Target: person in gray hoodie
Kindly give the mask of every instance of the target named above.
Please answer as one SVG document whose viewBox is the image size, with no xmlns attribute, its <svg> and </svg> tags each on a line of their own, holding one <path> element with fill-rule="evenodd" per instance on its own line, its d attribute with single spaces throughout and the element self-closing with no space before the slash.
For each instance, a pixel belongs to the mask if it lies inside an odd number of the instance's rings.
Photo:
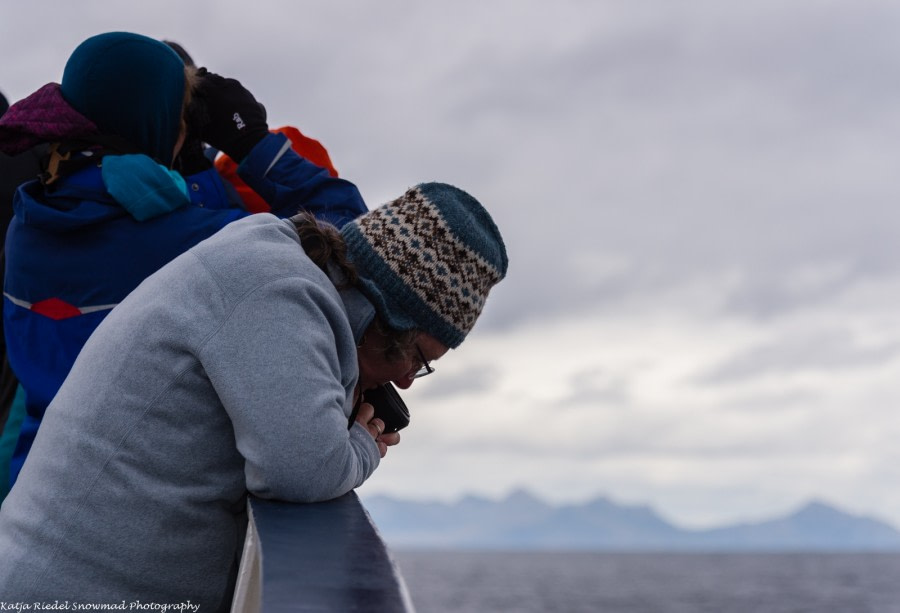
<svg viewBox="0 0 900 613">
<path fill-rule="evenodd" d="M 417 376 L 435 371 L 430 363 L 461 344 L 476 322 L 491 288 L 506 275 L 508 260 L 502 237 L 486 209 L 468 193 L 447 184 L 427 182 L 337 230 L 305 214 L 286 221 L 264 213 L 231 224 L 153 274 L 112 311 L 88 341 L 47 412 L 20 477 L 0 510 L 0 592 L 6 602 L 192 602 L 204 612 L 229 609 L 246 527 L 246 495 L 299 502 L 335 499 L 365 482 L 400 435 L 388 432 L 365 398 L 366 391 L 388 382 L 406 390 Z"/>
</svg>

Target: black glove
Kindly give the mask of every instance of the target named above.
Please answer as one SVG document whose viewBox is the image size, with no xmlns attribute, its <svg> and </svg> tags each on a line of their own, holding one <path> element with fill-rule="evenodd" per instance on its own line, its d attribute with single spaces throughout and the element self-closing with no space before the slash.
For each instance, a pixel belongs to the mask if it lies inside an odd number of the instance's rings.
<svg viewBox="0 0 900 613">
<path fill-rule="evenodd" d="M 229 78 L 225 78 L 201 68 L 198 72 L 201 79 L 196 91 L 196 96 L 204 107 L 207 122 L 200 127 L 200 137 L 203 141 L 224 152 L 240 164 L 253 147 L 268 134 L 265 109 L 239 81 Z"/>
<path fill-rule="evenodd" d="M 205 149 L 200 135 L 205 125 L 209 123 L 209 118 L 205 103 L 198 96 L 194 96 L 184 114 L 185 123 L 187 129 L 183 146 L 173 164 L 173 168 L 185 176 L 196 174 L 212 168 L 213 163 L 205 154 Z"/>
<path fill-rule="evenodd" d="M 205 154 L 202 142 L 198 139 L 188 138 L 180 151 L 173 164 L 173 169 L 178 171 L 181 175 L 186 176 L 197 174 L 210 169 L 213 167 L 213 162 Z"/>
</svg>

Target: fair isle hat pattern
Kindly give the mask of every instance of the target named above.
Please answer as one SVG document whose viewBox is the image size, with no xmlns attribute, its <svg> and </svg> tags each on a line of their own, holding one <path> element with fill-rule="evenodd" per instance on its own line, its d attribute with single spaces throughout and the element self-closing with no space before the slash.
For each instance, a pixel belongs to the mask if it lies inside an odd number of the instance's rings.
<svg viewBox="0 0 900 613">
<path fill-rule="evenodd" d="M 387 325 L 396 330 L 418 329 L 431 335 L 449 348 L 458 347 L 474 325 L 483 308 L 490 289 L 506 275 L 508 260 L 504 243 L 498 229 L 489 214 L 477 200 L 461 189 L 442 183 L 425 183 L 408 190 L 403 196 L 368 213 L 344 226 L 341 232 L 347 244 L 348 256 L 359 274 L 361 289 L 373 303 L 379 315 Z"/>
</svg>

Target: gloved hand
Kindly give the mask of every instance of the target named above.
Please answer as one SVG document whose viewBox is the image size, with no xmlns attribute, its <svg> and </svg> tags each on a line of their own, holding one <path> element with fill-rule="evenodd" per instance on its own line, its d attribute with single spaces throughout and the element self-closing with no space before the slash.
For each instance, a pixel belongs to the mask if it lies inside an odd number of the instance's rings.
<svg viewBox="0 0 900 613">
<path fill-rule="evenodd" d="M 201 68 L 198 72 L 201 79 L 195 94 L 204 107 L 208 121 L 200 127 L 200 138 L 214 147 L 224 152 L 240 164 L 253 147 L 268 134 L 265 109 L 239 81 L 221 76 Z"/>
<path fill-rule="evenodd" d="M 205 103 L 199 97 L 195 96 L 186 110 L 184 116 L 186 127 L 185 141 L 172 167 L 184 176 L 188 176 L 208 170 L 213 167 L 213 162 L 206 156 L 204 146 L 200 135 L 204 126 L 210 122 Z"/>
<path fill-rule="evenodd" d="M 175 160 L 173 164 L 173 169 L 177 171 L 183 176 L 188 176 L 200 173 L 213 168 L 213 162 L 205 154 L 202 142 L 198 139 L 189 136 Z"/>
</svg>

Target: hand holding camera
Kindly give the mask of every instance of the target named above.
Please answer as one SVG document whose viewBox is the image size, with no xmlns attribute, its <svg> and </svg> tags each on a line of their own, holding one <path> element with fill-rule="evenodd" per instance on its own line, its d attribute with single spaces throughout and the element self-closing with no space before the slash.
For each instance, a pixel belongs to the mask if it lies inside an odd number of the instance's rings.
<svg viewBox="0 0 900 613">
<path fill-rule="evenodd" d="M 380 386 L 373 390 L 366 391 L 350 418 L 348 427 L 352 427 L 354 422 L 358 422 L 366 428 L 376 441 L 382 458 L 386 455 L 387 447 L 398 444 L 400 439 L 399 430 L 409 425 L 409 412 L 405 404 L 392 385 L 388 383 Z"/>
<path fill-rule="evenodd" d="M 200 79 L 196 92 L 197 99 L 205 108 L 206 122 L 200 129 L 200 138 L 214 147 L 222 151 L 239 163 L 243 160 L 253 147 L 268 134 L 268 128 L 265 107 L 257 101 L 251 92 L 235 79 L 226 78 L 201 68 L 198 72 Z"/>
<path fill-rule="evenodd" d="M 374 406 L 374 416 L 381 419 L 384 424 L 384 433 L 396 432 L 408 426 L 410 422 L 410 413 L 404 402 L 392 384 L 386 383 L 374 389 L 366 391 L 364 395 L 364 401 Z"/>
</svg>

